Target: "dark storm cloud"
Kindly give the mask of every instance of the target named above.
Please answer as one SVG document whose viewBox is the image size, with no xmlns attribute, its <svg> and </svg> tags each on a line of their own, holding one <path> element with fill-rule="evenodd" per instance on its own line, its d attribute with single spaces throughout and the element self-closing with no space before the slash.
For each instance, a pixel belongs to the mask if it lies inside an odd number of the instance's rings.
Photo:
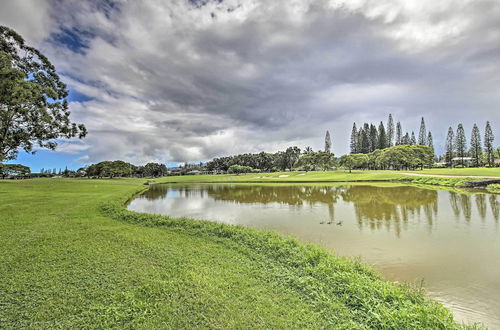
<svg viewBox="0 0 500 330">
<path fill-rule="evenodd" d="M 476 119 L 481 127 L 488 118 L 496 129 L 499 119 L 500 97 L 496 91 L 500 78 L 500 4 L 496 1 L 395 1 L 229 1 L 105 1 L 58 1 L 56 14 L 48 2 L 33 2 L 31 10 L 37 13 L 33 19 L 42 31 L 32 32 L 35 23 L 25 23 L 21 18 L 9 19 L 8 23 L 45 50 L 74 90 L 89 97 L 85 102 L 72 102 L 73 116 L 87 124 L 90 134 L 83 144 L 66 150 L 84 150 L 86 155 L 81 161 L 121 158 L 133 161 L 194 161 L 237 152 L 273 151 L 291 144 L 320 148 L 326 128 L 332 132 L 335 153 L 347 152 L 347 142 L 352 122 L 385 120 L 390 112 L 409 130 L 417 130 L 420 116 L 425 115 L 439 149 L 448 126 L 463 121 L 468 129 Z M 16 5 L 9 5 L 7 11 L 16 12 Z M 2 22 L 9 14 L 0 14 Z"/>
</svg>

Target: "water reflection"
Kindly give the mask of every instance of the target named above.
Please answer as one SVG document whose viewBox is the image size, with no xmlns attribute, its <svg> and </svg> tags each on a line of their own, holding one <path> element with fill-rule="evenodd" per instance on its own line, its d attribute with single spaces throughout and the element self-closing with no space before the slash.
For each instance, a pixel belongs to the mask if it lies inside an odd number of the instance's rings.
<svg viewBox="0 0 500 330">
<path fill-rule="evenodd" d="M 339 201 L 352 203 L 359 228 L 382 229 L 393 230 L 398 237 L 410 218 L 424 216 L 430 230 L 434 224 L 438 210 L 437 191 L 408 186 L 390 187 L 364 186 L 306 186 L 302 185 L 282 186 L 267 186 L 239 185 L 236 190 L 234 185 L 221 185 L 197 185 L 185 186 L 155 185 L 141 197 L 151 201 L 168 198 L 201 199 L 209 198 L 214 201 L 227 202 L 242 204 L 257 204 L 261 205 L 278 204 L 292 206 L 296 208 L 309 207 L 320 204 L 327 206 L 328 220 L 320 220 L 320 224 L 342 224 L 343 219 L 335 219 L 335 207 Z M 469 196 L 454 193 L 450 193 L 450 199 L 456 215 L 460 215 L 460 209 L 469 220 L 471 204 Z M 487 201 L 485 195 L 479 195 L 476 204 L 483 210 L 486 206 Z"/>
</svg>

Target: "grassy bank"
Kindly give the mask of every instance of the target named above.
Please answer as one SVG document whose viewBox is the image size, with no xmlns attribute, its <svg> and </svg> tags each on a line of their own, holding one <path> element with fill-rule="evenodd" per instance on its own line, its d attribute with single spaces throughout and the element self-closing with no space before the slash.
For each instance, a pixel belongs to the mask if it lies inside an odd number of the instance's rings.
<svg viewBox="0 0 500 330">
<path fill-rule="evenodd" d="M 487 186 L 487 190 L 490 192 L 495 193 L 499 193 L 500 195 L 500 184 L 491 184 Z"/>
<path fill-rule="evenodd" d="M 416 172 L 416 173 L 436 175 L 440 175 L 463 176 L 483 176 L 500 177 L 500 167 L 493 168 L 455 168 L 451 169 L 447 168 L 439 169 L 426 169 Z"/>
<path fill-rule="evenodd" d="M 144 188 L 143 180 L 131 179 L 98 180 L 76 179 L 40 179 L 34 180 L 0 182 L 0 293 L 0 328 L 99 328 L 126 327 L 137 328 L 181 327 L 320 328 L 324 327 L 355 328 L 456 328 L 449 311 L 417 291 L 381 280 L 380 276 L 360 263 L 333 256 L 317 247 L 303 245 L 290 238 L 283 238 L 275 233 L 213 223 L 132 213 L 124 210 L 123 201 Z"/>
</svg>

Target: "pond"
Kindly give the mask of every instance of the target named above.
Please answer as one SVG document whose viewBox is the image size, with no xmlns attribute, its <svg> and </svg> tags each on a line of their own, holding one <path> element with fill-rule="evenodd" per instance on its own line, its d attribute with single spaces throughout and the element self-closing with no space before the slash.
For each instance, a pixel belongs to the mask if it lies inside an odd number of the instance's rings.
<svg viewBox="0 0 500 330">
<path fill-rule="evenodd" d="M 317 184 L 170 184 L 153 185 L 147 192 L 131 201 L 128 208 L 134 211 L 215 221 L 273 230 L 296 237 L 305 242 L 312 242 L 343 256 L 358 256 L 373 266 L 390 280 L 415 284 L 423 284 L 429 295 L 449 307 L 458 321 L 481 322 L 492 328 L 500 328 L 500 236 L 499 232 L 500 196 L 482 193 L 462 193 L 404 185 L 384 184 L 357 184 L 341 185 Z"/>
</svg>

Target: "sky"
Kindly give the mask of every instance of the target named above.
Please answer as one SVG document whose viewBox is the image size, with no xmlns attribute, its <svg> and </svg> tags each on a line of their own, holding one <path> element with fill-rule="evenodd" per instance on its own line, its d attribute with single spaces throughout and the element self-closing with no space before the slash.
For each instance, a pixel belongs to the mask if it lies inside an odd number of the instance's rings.
<svg viewBox="0 0 500 330">
<path fill-rule="evenodd" d="M 490 121 L 497 136 L 496 146 L 500 139 L 500 0 L 330 0 L 218 0 L 122 1 L 34 0 L 0 0 L 0 24 L 14 29 L 49 58 L 70 90 L 70 106 L 73 121 L 85 124 L 89 133 L 85 139 L 60 141 L 57 152 L 39 150 L 34 156 L 21 152 L 16 162 L 30 165 L 35 172 L 40 168 L 77 168 L 93 162 L 121 159 L 138 165 L 153 161 L 171 165 L 181 162 L 205 161 L 215 157 L 239 153 L 282 150 L 288 146 L 323 148 L 325 132 L 330 130 L 334 154 L 341 155 L 348 152 L 352 123 L 387 121 L 390 112 L 402 124 L 403 130 L 418 133 L 420 118 L 425 117 L 427 128 L 432 131 L 437 152 L 442 152 L 448 127 L 463 123 L 469 140 L 472 124 L 477 123 L 483 135 L 486 120 Z"/>
</svg>

